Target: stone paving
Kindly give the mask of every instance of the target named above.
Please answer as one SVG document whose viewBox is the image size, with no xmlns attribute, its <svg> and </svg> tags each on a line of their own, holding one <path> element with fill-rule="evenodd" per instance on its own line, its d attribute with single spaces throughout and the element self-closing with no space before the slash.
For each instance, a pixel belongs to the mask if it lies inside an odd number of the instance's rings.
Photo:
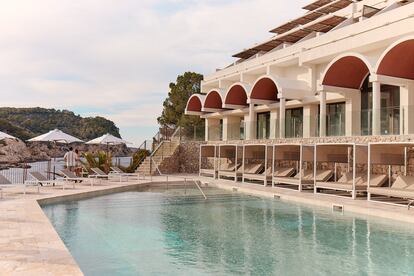
<svg viewBox="0 0 414 276">
<path fill-rule="evenodd" d="M 66 188 L 64 191 L 61 187 L 42 187 L 37 195 L 37 188 L 31 187 L 27 189 L 28 193 L 23 195 L 23 187 L 9 188 L 4 189 L 4 195 L 0 202 L 0 275 L 83 275 L 80 269 L 49 221 L 39 205 L 38 200 L 43 202 L 57 200 L 62 200 L 62 197 L 72 197 L 72 199 L 83 197 L 86 194 L 90 196 L 94 194 L 99 194 L 116 192 L 135 188 L 148 182 L 150 180 L 142 180 L 125 183 L 106 182 L 99 185 L 92 186 L 79 184 L 73 189 Z"/>
<path fill-rule="evenodd" d="M 78 199 L 88 196 L 93 196 L 136 189 L 157 183 L 165 182 L 167 178 L 163 176 L 150 179 L 130 181 L 126 183 L 106 182 L 92 187 L 88 185 L 77 185 L 75 189 L 63 189 L 59 187 L 41 187 L 41 193 L 37 194 L 35 188 L 29 188 L 30 193 L 22 195 L 23 188 L 11 188 L 5 189 L 4 197 L 0 201 L 0 275 L 82 275 L 81 271 L 39 205 L 39 201 L 43 204 L 72 199 Z M 223 189 L 261 196 L 270 198 L 279 197 L 283 200 L 315 205 L 331 208 L 333 204 L 343 205 L 344 211 L 366 215 L 373 215 L 384 218 L 414 223 L 414 210 L 408 210 L 404 207 L 394 206 L 361 200 L 355 200 L 324 195 L 315 195 L 311 193 L 300 193 L 295 191 L 252 184 L 245 184 L 222 180 L 218 180 L 202 177 L 185 175 L 185 177 L 195 177 L 203 182 Z M 179 181 L 183 178 L 169 177 L 169 181 Z"/>
</svg>

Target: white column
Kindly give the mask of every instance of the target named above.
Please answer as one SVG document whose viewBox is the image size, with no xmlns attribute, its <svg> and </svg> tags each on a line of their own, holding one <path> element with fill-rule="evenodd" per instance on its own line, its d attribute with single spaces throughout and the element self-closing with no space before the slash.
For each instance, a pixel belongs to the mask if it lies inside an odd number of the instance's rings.
<svg viewBox="0 0 414 276">
<path fill-rule="evenodd" d="M 372 135 L 380 135 L 381 133 L 381 83 L 377 81 L 373 81 L 372 84 L 373 89 L 372 98 Z"/>
<path fill-rule="evenodd" d="M 256 138 L 255 132 L 256 130 L 255 125 L 256 127 L 256 115 L 254 111 L 254 104 L 250 104 L 249 107 L 249 113 L 246 122 L 246 131 L 245 129 L 246 135 L 246 140 L 252 140 Z"/>
<path fill-rule="evenodd" d="M 355 136 L 361 135 L 361 92 L 356 91 L 355 93 L 350 93 L 350 94 L 346 96 L 345 111 L 345 135 L 348 136 Z"/>
<path fill-rule="evenodd" d="M 230 139 L 230 135 L 229 131 L 230 133 L 229 117 L 224 117 L 223 120 L 223 127 L 222 132 L 223 130 L 222 136 L 222 140 L 224 141 L 228 141 Z"/>
<path fill-rule="evenodd" d="M 285 120 L 286 106 L 286 102 L 285 98 L 280 98 L 280 102 L 279 117 L 279 122 L 280 138 L 285 138 Z"/>
<path fill-rule="evenodd" d="M 400 134 L 414 134 L 414 94 L 413 96 L 414 91 L 414 87 L 411 83 L 411 85 L 403 86 L 400 87 Z"/>
<path fill-rule="evenodd" d="M 218 141 L 220 138 L 220 119 L 213 118 L 209 118 L 207 119 L 206 120 L 206 141 Z"/>
<path fill-rule="evenodd" d="M 274 139 L 278 137 L 279 136 L 278 129 L 278 110 L 272 110 L 270 114 L 270 139 Z"/>
<path fill-rule="evenodd" d="M 320 104 L 319 127 L 319 136 L 321 137 L 325 137 L 326 135 L 326 96 L 326 92 L 325 91 L 321 91 L 319 95 L 320 97 Z"/>
<path fill-rule="evenodd" d="M 232 116 L 228 116 L 223 119 L 223 141 L 236 140 L 240 140 L 240 117 Z"/>
<path fill-rule="evenodd" d="M 317 123 L 315 119 L 318 115 L 318 106 L 313 104 L 311 105 L 305 105 L 303 108 L 303 137 L 306 138 L 315 137 L 317 127 Z"/>
</svg>

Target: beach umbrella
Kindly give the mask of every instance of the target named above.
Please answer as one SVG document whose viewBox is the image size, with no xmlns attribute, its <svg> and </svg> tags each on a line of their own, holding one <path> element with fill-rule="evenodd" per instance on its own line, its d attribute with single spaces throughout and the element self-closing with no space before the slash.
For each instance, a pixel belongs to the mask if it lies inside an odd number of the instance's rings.
<svg viewBox="0 0 414 276">
<path fill-rule="evenodd" d="M 65 133 L 58 129 L 56 129 L 49 131 L 49 132 L 33 138 L 26 141 L 31 142 L 50 142 L 68 144 L 78 142 L 83 142 L 83 141 L 75 137 Z"/>
<path fill-rule="evenodd" d="M 56 129 L 49 131 L 50 132 L 38 136 L 28 140 L 26 141 L 31 142 L 51 142 L 57 144 L 55 143 L 68 144 L 78 142 L 83 142 L 83 141 L 62 131 L 58 129 Z M 54 179 L 56 174 L 55 170 L 55 165 L 56 157 L 54 157 L 53 168 L 53 173 Z"/>
<path fill-rule="evenodd" d="M 88 144 L 100 144 L 109 146 L 110 145 L 130 144 L 132 144 L 120 138 L 114 136 L 108 133 L 104 135 L 94 139 L 87 142 L 85 143 Z"/>
<path fill-rule="evenodd" d="M 8 134 L 4 132 L 1 132 L 0 130 L 0 140 L 9 139 L 13 139 L 18 140 L 17 138 Z"/>
<path fill-rule="evenodd" d="M 109 146 L 112 145 L 131 144 L 131 143 L 120 138 L 114 136 L 108 133 L 106 134 L 94 139 L 87 142 L 85 143 L 88 144 L 95 144 L 106 145 L 107 147 L 107 157 L 109 154 Z"/>
</svg>

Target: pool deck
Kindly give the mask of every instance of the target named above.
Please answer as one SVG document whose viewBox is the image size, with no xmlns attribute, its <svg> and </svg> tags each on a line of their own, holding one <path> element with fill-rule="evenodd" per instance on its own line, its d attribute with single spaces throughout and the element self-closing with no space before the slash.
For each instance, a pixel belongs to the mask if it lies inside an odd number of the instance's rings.
<svg viewBox="0 0 414 276">
<path fill-rule="evenodd" d="M 35 188 L 28 188 L 29 194 L 22 195 L 22 188 L 10 188 L 4 189 L 4 197 L 0 201 L 0 275 L 83 275 L 80 269 L 41 208 L 39 203 L 44 204 L 76 199 L 131 190 L 166 181 L 166 177 L 153 177 L 152 181 L 148 180 L 131 181 L 127 183 L 108 182 L 92 187 L 88 185 L 77 185 L 75 189 L 63 189 L 59 187 L 43 187 L 40 194 L 35 193 Z M 364 215 L 374 215 L 379 217 L 414 223 L 414 209 L 408 210 L 404 207 L 394 206 L 361 200 L 354 200 L 346 198 L 308 193 L 301 193 L 286 189 L 267 187 L 260 185 L 236 183 L 232 181 L 220 180 L 195 176 L 191 176 L 204 183 L 224 189 L 269 198 L 280 198 L 280 200 L 331 208 L 333 204 L 343 205 L 344 212 L 358 213 Z M 168 181 L 177 181 L 181 179 L 171 176 Z"/>
</svg>

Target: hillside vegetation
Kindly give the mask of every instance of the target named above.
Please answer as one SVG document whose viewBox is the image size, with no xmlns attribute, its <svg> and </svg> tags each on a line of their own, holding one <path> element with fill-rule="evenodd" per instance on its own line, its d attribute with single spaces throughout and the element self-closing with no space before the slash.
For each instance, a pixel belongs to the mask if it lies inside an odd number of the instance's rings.
<svg viewBox="0 0 414 276">
<path fill-rule="evenodd" d="M 119 130 L 117 126 L 113 122 L 102 117 L 90 117 L 84 118 L 70 111 L 40 108 L 0 108 L 0 130 L 24 140 L 26 140 L 49 131 L 53 129 L 57 128 L 69 134 L 86 141 L 97 137 L 107 133 L 120 137 Z"/>
</svg>

